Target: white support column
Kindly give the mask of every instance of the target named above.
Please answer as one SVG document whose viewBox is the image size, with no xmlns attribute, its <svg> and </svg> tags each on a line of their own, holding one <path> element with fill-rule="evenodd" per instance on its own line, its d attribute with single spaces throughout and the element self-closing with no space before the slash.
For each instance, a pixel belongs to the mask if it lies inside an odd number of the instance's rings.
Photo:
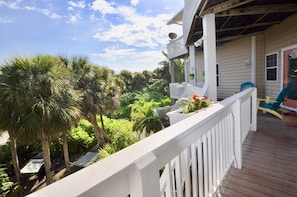
<svg viewBox="0 0 297 197">
<path fill-rule="evenodd" d="M 185 58 L 184 65 L 184 70 L 185 82 L 188 83 L 189 83 L 189 71 L 190 73 L 189 68 L 189 58 L 187 58 L 186 60 Z"/>
<path fill-rule="evenodd" d="M 174 83 L 175 81 L 175 76 L 174 67 L 174 63 L 173 59 L 170 59 L 169 62 L 170 69 L 171 79 L 171 83 Z"/>
<path fill-rule="evenodd" d="M 204 44 L 203 42 L 204 52 L 204 58 L 205 66 L 204 64 L 205 70 L 205 80 L 208 84 L 208 87 L 207 96 L 214 101 L 218 100 L 217 99 L 217 90 L 216 69 L 216 37 L 215 18 L 215 14 L 207 14 L 203 16 L 203 38 Z"/>
<path fill-rule="evenodd" d="M 196 69 L 196 60 L 195 47 L 194 45 L 190 45 L 189 48 L 189 55 L 190 67 L 188 75 L 190 74 L 194 74 L 194 79 L 190 79 L 189 77 L 189 81 L 191 85 L 196 86 L 196 76 L 197 78 Z"/>
<path fill-rule="evenodd" d="M 251 65 L 252 63 L 251 76 L 252 76 L 251 81 L 252 82 L 255 84 L 256 84 L 256 36 L 252 36 L 252 56 Z"/>
</svg>

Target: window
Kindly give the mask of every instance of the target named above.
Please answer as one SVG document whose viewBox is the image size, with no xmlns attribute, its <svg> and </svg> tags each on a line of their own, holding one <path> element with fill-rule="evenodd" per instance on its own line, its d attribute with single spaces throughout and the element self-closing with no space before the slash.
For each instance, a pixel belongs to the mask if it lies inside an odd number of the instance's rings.
<svg viewBox="0 0 297 197">
<path fill-rule="evenodd" d="M 220 83 L 220 75 L 219 68 L 219 64 L 216 64 L 216 77 L 217 83 L 217 87 L 219 87 Z"/>
<path fill-rule="evenodd" d="M 266 55 L 266 65 L 265 69 L 266 77 L 266 81 L 277 81 L 277 63 L 278 59 L 277 61 L 278 56 L 277 58 L 277 53 L 274 53 Z"/>
</svg>

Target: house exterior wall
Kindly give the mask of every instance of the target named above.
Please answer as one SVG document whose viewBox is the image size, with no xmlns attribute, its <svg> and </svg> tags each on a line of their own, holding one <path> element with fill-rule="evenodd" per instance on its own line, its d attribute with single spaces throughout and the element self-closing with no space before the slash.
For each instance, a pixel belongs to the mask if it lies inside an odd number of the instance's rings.
<svg viewBox="0 0 297 197">
<path fill-rule="evenodd" d="M 247 60 L 251 62 L 251 37 L 230 42 L 218 47 L 217 50 L 217 63 L 219 66 L 219 85 L 217 90 L 218 98 L 226 98 L 232 95 L 236 92 L 238 92 L 240 88 L 240 84 L 247 81 L 251 81 L 251 65 L 245 65 L 245 61 Z M 197 50 L 196 55 L 196 63 L 198 74 L 198 82 L 202 80 L 202 76 L 204 69 L 203 52 Z"/>
<path fill-rule="evenodd" d="M 297 15 L 293 15 L 280 24 L 274 26 L 263 32 L 256 35 L 256 86 L 258 90 L 258 97 L 263 98 L 267 95 L 275 97 L 277 96 L 281 89 L 283 79 L 282 74 L 281 49 L 290 46 L 297 44 L 297 26 L 293 25 L 297 19 Z M 247 37 L 229 42 L 217 47 L 217 63 L 219 64 L 220 84 L 217 90 L 218 98 L 226 98 L 239 91 L 240 84 L 246 81 L 251 81 L 252 69 L 252 65 L 245 65 L 245 60 L 249 60 L 251 63 L 252 51 L 252 37 Z M 265 79 L 265 55 L 276 52 L 278 53 L 278 81 L 274 82 L 267 82 Z M 196 51 L 197 82 L 203 82 L 204 61 L 203 52 L 196 49 Z"/>
<path fill-rule="evenodd" d="M 297 25 L 296 27 L 297 14 L 291 16 L 282 23 L 277 25 L 275 25 L 264 32 L 265 44 L 265 54 L 268 54 L 276 52 L 278 53 L 278 81 L 274 82 L 265 82 L 265 95 L 270 95 L 274 96 L 278 95 L 279 92 L 282 87 L 283 77 L 281 76 L 282 74 L 282 58 L 281 49 L 287 47 L 297 44 Z M 265 74 L 264 72 L 264 76 L 265 78 Z"/>
<path fill-rule="evenodd" d="M 259 98 L 264 98 L 265 96 L 265 50 L 265 42 L 264 35 L 262 34 L 260 34 L 256 36 L 256 81 L 257 93 Z"/>
</svg>

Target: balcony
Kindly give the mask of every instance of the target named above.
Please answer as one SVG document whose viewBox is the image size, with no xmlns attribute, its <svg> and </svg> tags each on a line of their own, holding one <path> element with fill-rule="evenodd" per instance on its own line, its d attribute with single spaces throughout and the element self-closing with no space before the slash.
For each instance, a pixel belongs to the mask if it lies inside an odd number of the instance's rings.
<svg viewBox="0 0 297 197">
<path fill-rule="evenodd" d="M 170 83 L 169 86 L 170 94 L 170 98 L 177 99 L 179 99 L 183 97 L 189 97 L 194 94 L 199 94 L 197 95 L 203 96 L 205 95 L 208 87 L 207 83 L 203 83 L 199 84 L 201 86 L 194 86 L 188 83 L 184 82 L 182 83 Z"/>
<path fill-rule="evenodd" d="M 260 196 L 288 196 L 297 192 L 296 154 L 297 136 L 295 128 L 290 131 L 278 131 L 282 123 L 278 120 L 273 125 L 269 117 L 261 121 L 257 131 L 256 100 L 257 96 L 255 88 L 250 88 L 220 102 L 214 104 L 208 108 L 161 131 L 101 161 L 75 173 L 30 195 L 31 196 L 112 196 L 151 197 L 164 196 L 168 197 L 195 196 L 259 196 L 254 193 L 259 191 Z M 269 195 L 268 189 L 280 193 L 284 192 L 284 195 Z M 264 130 L 269 125 L 270 129 Z"/>
<path fill-rule="evenodd" d="M 188 53 L 188 51 L 184 43 L 184 40 L 182 36 L 174 40 L 172 40 L 170 41 L 168 45 L 167 43 L 168 58 L 171 59 L 179 57 Z"/>
<path fill-rule="evenodd" d="M 231 167 L 218 190 L 216 197 L 227 196 L 234 196 L 238 197 L 245 196 L 278 196 L 287 197 L 296 196 L 297 192 L 297 170 L 296 166 L 297 160 L 297 128 L 285 126 L 282 124 L 281 120 L 270 115 L 259 112 L 258 117 L 258 125 L 257 132 L 250 132 L 243 145 L 243 165 L 241 170 Z"/>
</svg>

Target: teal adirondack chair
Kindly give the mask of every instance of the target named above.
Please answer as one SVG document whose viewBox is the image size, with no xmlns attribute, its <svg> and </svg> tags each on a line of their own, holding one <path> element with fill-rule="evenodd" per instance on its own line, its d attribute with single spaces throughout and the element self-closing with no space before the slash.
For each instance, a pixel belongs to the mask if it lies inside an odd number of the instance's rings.
<svg viewBox="0 0 297 197">
<path fill-rule="evenodd" d="M 240 91 L 242 91 L 250 87 L 254 87 L 254 83 L 250 82 L 245 82 L 241 84 L 240 87 Z"/>
<path fill-rule="evenodd" d="M 288 95 L 292 86 L 290 83 L 287 87 L 283 88 L 281 92 L 279 94 L 275 100 L 270 100 L 269 96 L 268 98 L 267 96 L 266 99 L 258 99 L 258 110 L 262 110 L 263 113 L 265 113 L 267 112 L 274 115 L 279 118 L 282 119 L 282 116 L 279 111 L 280 111 L 281 108 L 280 105 L 285 99 Z"/>
</svg>

